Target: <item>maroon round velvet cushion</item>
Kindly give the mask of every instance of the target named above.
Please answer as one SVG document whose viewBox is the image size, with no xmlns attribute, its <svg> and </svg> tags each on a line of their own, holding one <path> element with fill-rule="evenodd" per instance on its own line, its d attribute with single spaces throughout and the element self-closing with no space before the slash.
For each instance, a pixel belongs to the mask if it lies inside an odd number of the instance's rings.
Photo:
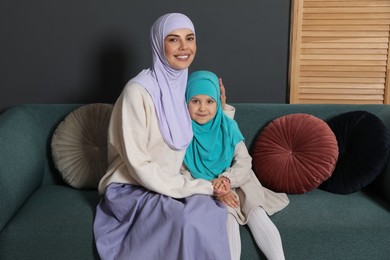
<svg viewBox="0 0 390 260">
<path fill-rule="evenodd" d="M 290 114 L 275 119 L 264 128 L 256 139 L 252 150 L 253 164 L 253 169 L 261 183 L 266 187 L 272 190 L 292 194 L 301 194 L 312 190 L 318 187 L 322 182 L 330 177 L 335 167 L 338 156 L 338 147 L 337 140 L 333 132 L 326 122 L 310 114 Z"/>
</svg>

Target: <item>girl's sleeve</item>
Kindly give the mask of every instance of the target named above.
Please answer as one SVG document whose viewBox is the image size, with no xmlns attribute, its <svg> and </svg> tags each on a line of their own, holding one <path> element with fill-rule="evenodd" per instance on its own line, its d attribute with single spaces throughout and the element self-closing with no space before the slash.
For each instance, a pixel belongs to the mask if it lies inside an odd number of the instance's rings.
<svg viewBox="0 0 390 260">
<path fill-rule="evenodd" d="M 234 153 L 234 157 L 230 168 L 226 171 L 221 174 L 220 177 L 223 176 L 229 178 L 230 182 L 232 188 L 238 188 L 243 184 L 251 179 L 252 169 L 252 157 L 250 156 L 245 144 L 242 140 L 236 145 Z"/>
<path fill-rule="evenodd" d="M 153 107 L 145 103 L 145 98 L 140 91 L 127 91 L 122 96 L 121 104 L 117 109 L 114 122 L 110 131 L 112 131 L 110 143 L 116 145 L 115 148 L 124 162 L 128 170 L 129 178 L 133 179 L 140 185 L 148 189 L 158 193 L 177 198 L 181 198 L 190 196 L 194 194 L 205 194 L 210 195 L 214 192 L 211 183 L 202 179 L 195 180 L 180 174 L 180 167 L 183 157 L 181 152 L 171 152 L 164 154 L 165 150 L 160 147 L 150 147 L 149 142 L 150 136 L 153 132 L 150 128 L 150 116 L 153 112 Z M 166 164 L 162 168 L 160 164 Z M 173 169 L 171 171 L 167 172 L 167 169 Z M 160 154 L 154 154 L 152 153 L 160 152 Z M 159 158 L 157 162 L 154 158 Z"/>
</svg>

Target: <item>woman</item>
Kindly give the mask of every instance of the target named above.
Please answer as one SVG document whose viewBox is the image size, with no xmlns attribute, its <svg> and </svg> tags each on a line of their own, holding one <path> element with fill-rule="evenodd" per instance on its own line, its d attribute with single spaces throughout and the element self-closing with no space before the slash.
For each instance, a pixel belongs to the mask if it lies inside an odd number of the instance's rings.
<svg viewBox="0 0 390 260">
<path fill-rule="evenodd" d="M 223 260 L 230 259 L 226 229 L 227 208 L 215 201 L 210 195 L 224 194 L 221 190 L 214 189 L 210 181 L 198 180 L 179 174 L 186 148 L 193 137 L 191 122 L 185 100 L 185 91 L 188 74 L 188 69 L 196 54 L 195 30 L 189 18 L 180 13 L 171 13 L 162 16 L 152 25 L 150 38 L 152 47 L 153 65 L 148 69 L 144 70 L 128 82 L 115 104 L 110 121 L 108 136 L 109 169 L 99 184 L 99 191 L 105 194 L 97 208 L 94 226 L 95 239 L 98 251 L 102 259 L 219 259 Z"/>
<path fill-rule="evenodd" d="M 217 195 L 216 199 L 227 205 L 229 211 L 227 227 L 232 260 L 240 260 L 241 244 L 239 230 L 239 225 L 247 224 L 258 246 L 269 260 L 284 260 L 284 255 L 281 238 L 279 232 L 268 216 L 284 208 L 289 202 L 286 194 L 274 192 L 262 187 L 251 168 L 251 158 L 245 145 L 243 137 L 236 122 L 224 114 L 220 100 L 218 77 L 210 71 L 196 71 L 191 74 L 189 78 L 186 93 L 189 111 L 193 124 L 194 137 L 187 150 L 184 160 L 183 173 L 198 179 L 205 179 L 213 182 L 214 186 L 225 189 L 228 193 L 223 195 Z"/>
</svg>

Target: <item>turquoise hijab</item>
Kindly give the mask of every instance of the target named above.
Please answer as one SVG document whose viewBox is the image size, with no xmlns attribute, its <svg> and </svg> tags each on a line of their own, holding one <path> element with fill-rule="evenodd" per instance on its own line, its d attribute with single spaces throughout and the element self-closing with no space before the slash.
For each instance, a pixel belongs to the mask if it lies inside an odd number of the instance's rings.
<svg viewBox="0 0 390 260">
<path fill-rule="evenodd" d="M 189 77 L 186 92 L 186 100 L 187 104 L 192 97 L 201 94 L 210 96 L 217 102 L 217 109 L 215 117 L 207 123 L 202 125 L 192 121 L 192 126 L 194 135 L 192 140 L 186 151 L 184 162 L 194 178 L 200 178 L 208 180 L 212 180 L 216 178 L 227 169 L 231 166 L 232 161 L 236 144 L 244 139 L 235 121 L 225 115 L 222 109 L 220 97 L 220 90 L 218 77 L 214 73 L 207 71 L 195 71 Z"/>
</svg>

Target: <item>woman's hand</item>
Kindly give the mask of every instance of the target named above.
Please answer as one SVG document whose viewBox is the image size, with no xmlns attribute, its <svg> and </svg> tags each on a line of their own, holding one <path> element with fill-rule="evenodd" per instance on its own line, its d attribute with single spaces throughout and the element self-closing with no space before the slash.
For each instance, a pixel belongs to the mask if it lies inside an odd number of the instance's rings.
<svg viewBox="0 0 390 260">
<path fill-rule="evenodd" d="M 235 208 L 239 206 L 240 204 L 238 199 L 233 192 L 230 191 L 230 192 L 224 195 L 219 196 L 215 196 L 216 199 L 221 202 L 230 207 Z"/>
<path fill-rule="evenodd" d="M 222 78 L 219 78 L 220 91 L 221 95 L 221 97 L 220 95 L 221 101 L 222 109 L 225 110 L 226 100 L 226 93 L 225 88 L 222 81 Z"/>
</svg>

